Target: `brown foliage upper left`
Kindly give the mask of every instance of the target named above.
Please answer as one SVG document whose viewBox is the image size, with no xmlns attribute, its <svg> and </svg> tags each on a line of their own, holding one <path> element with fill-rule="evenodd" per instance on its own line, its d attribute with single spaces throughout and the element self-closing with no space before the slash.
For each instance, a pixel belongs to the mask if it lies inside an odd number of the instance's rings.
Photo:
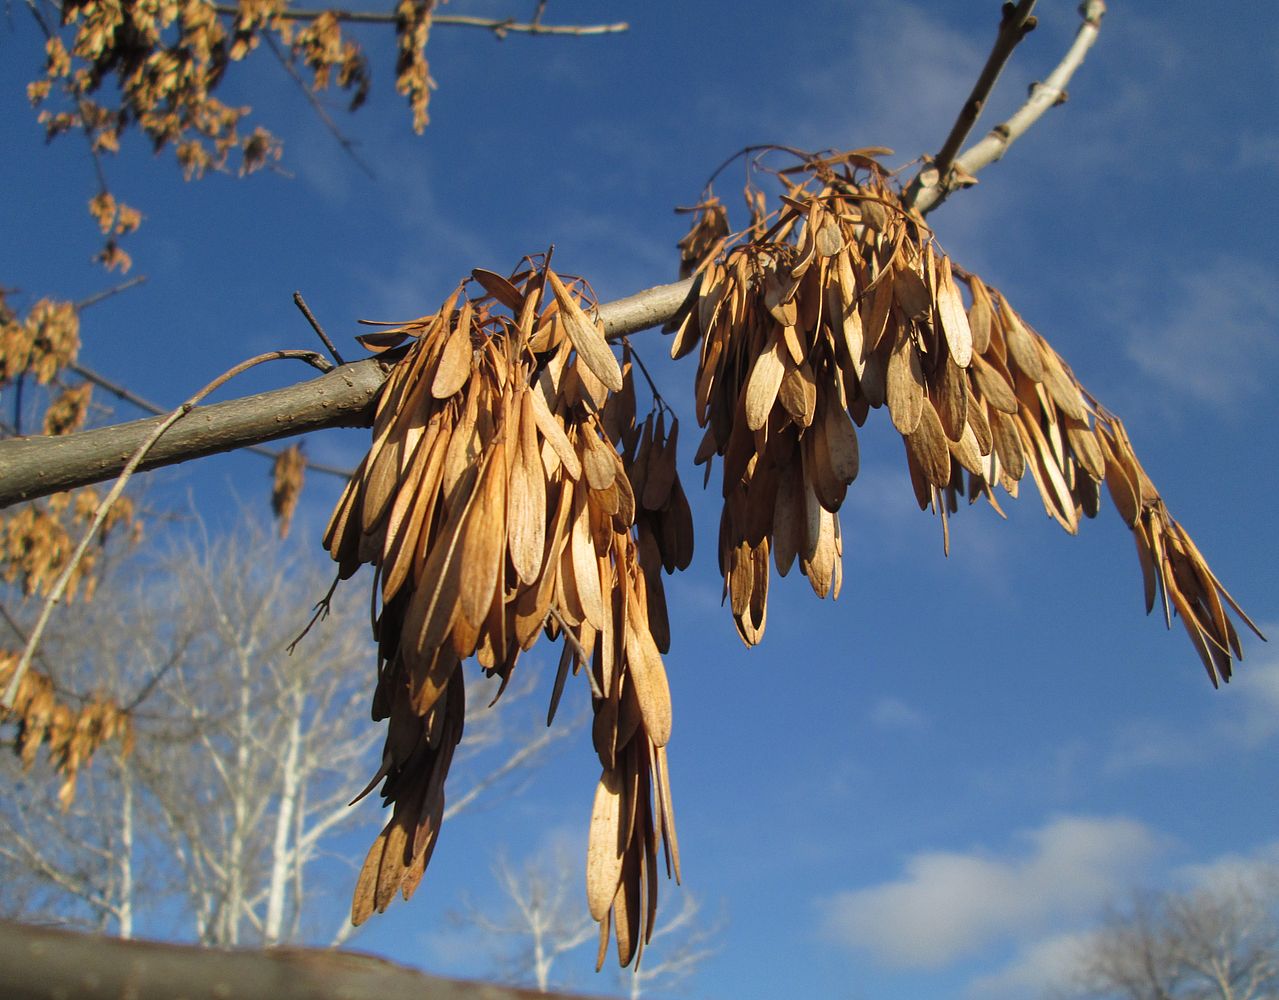
<svg viewBox="0 0 1279 1000">
<path fill-rule="evenodd" d="M 0 708 L 0 721 L 14 721 L 17 726 L 15 748 L 25 767 L 31 767 L 41 746 L 46 747 L 52 764 L 62 779 L 58 794 L 59 802 L 65 810 L 73 801 L 79 772 L 103 744 L 112 739 L 121 739 L 124 754 L 131 751 L 133 739 L 132 723 L 129 714 L 112 701 L 102 698 L 77 699 L 75 706 L 60 696 L 50 678 L 37 670 L 27 670 L 19 685 L 13 707 L 8 710 Z M 0 689 L 7 686 L 20 657 L 11 652 L 0 650 Z"/>
</svg>

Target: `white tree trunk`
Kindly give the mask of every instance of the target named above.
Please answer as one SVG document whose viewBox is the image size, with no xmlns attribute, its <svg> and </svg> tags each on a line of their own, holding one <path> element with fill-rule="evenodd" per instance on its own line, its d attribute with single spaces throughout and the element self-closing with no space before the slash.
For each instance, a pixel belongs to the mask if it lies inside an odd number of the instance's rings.
<svg viewBox="0 0 1279 1000">
<path fill-rule="evenodd" d="M 281 765 L 280 794 L 272 852 L 272 859 L 264 934 L 264 943 L 269 946 L 276 944 L 282 939 L 286 894 L 298 861 L 296 849 L 290 844 L 299 797 L 303 784 L 300 765 L 300 746 L 302 738 L 302 717 L 305 695 L 296 683 L 288 695 L 289 720 L 284 759 Z"/>
</svg>

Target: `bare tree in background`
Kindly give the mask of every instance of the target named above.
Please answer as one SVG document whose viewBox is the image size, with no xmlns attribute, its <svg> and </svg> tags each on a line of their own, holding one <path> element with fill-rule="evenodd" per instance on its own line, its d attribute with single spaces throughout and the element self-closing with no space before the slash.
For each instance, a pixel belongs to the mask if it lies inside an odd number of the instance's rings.
<svg viewBox="0 0 1279 1000">
<path fill-rule="evenodd" d="M 493 875 L 508 904 L 496 918 L 468 899 L 461 910 L 452 915 L 455 924 L 473 927 L 486 935 L 502 981 L 534 987 L 545 994 L 554 986 L 564 985 L 551 978 L 555 960 L 597 938 L 597 927 L 581 903 L 584 896 L 583 878 L 575 853 L 561 843 L 532 856 L 517 868 L 504 850 L 499 853 L 493 867 Z"/>
<path fill-rule="evenodd" d="M 1251 875 L 1232 878 L 1211 887 L 1183 893 L 1138 894 L 1127 908 L 1111 911 L 1083 950 L 1068 995 L 1143 1000 L 1272 1000 L 1279 995 L 1279 868 L 1269 867 Z"/>
<path fill-rule="evenodd" d="M 680 909 L 659 921 L 640 962 L 620 971 L 622 985 L 631 1000 L 637 1000 L 656 991 L 664 995 L 676 992 L 693 975 L 697 968 L 717 951 L 716 940 L 725 928 L 726 920 L 721 916 L 709 923 L 705 923 L 701 900 L 686 888 L 680 894 Z"/>
<path fill-rule="evenodd" d="M 482 908 L 470 901 L 452 916 L 455 923 L 485 933 L 502 982 L 531 986 L 543 993 L 570 985 L 552 976 L 553 965 L 561 957 L 598 941 L 599 929 L 582 906 L 584 887 L 578 850 L 560 841 L 529 856 L 522 864 L 515 865 L 504 850 L 493 865 L 493 874 L 507 905 L 496 918 L 491 908 Z M 679 893 L 680 909 L 658 923 L 640 961 L 618 971 L 620 991 L 634 1000 L 658 990 L 667 993 L 678 988 L 715 950 L 713 942 L 723 928 L 724 920 L 704 924 L 700 899 L 684 888 Z"/>
<path fill-rule="evenodd" d="M 352 876 L 345 864 L 334 878 L 326 846 L 345 829 L 370 822 L 370 808 L 350 809 L 347 803 L 375 769 L 381 730 L 366 719 L 367 687 L 375 665 L 365 637 L 364 609 L 355 601 L 335 602 L 334 615 L 316 625 L 290 656 L 287 648 L 305 623 L 299 612 L 329 587 L 329 565 L 259 528 L 184 546 L 168 555 L 158 575 L 105 587 L 83 612 L 77 628 L 45 647 L 58 683 L 71 691 L 109 686 L 134 718 L 134 748 L 107 747 L 80 778 L 77 797 L 65 812 L 54 799 L 55 784 L 42 762 L 24 777 L 11 757 L 3 765 L 23 787 L 0 805 L 0 872 L 6 881 L 5 914 L 88 927 L 132 937 L 140 914 L 163 906 L 169 928 L 208 945 L 310 941 L 338 945 L 352 933 L 344 897 Z M 475 716 L 467 734 L 451 812 L 457 813 L 491 790 L 525 772 L 567 728 L 544 729 L 510 747 L 506 739 L 522 700 L 518 696 Z M 170 917 L 175 902 L 183 917 Z"/>
</svg>

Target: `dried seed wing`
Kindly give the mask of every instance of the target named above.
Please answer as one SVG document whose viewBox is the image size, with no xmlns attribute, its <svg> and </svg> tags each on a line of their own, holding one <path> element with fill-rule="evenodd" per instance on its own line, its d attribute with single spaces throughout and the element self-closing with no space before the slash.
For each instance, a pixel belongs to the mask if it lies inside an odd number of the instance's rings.
<svg viewBox="0 0 1279 1000">
<path fill-rule="evenodd" d="M 446 399 L 461 389 L 470 375 L 473 356 L 471 333 L 472 307 L 469 299 L 464 298 L 456 324 L 445 343 L 439 358 L 431 385 L 431 394 L 437 399 Z"/>
<path fill-rule="evenodd" d="M 499 579 L 507 544 L 505 519 L 506 513 L 505 440 L 499 439 L 491 445 L 490 462 L 478 488 L 481 498 L 470 510 L 462 548 L 462 563 L 464 567 L 460 597 L 460 612 L 475 629 L 481 628 L 488 614 Z"/>
<path fill-rule="evenodd" d="M 824 408 L 824 438 L 829 457 L 830 468 L 837 479 L 847 485 L 854 481 L 859 471 L 859 453 L 858 442 L 854 425 L 846 411 L 832 402 L 828 402 Z"/>
<path fill-rule="evenodd" d="M 951 476 L 951 460 L 947 439 L 936 411 L 930 404 L 922 408 L 921 418 L 914 432 L 906 436 L 907 449 L 911 452 L 928 482 L 939 490 L 949 483 Z"/>
<path fill-rule="evenodd" d="M 1012 379 L 1001 366 L 997 367 L 983 355 L 974 354 L 971 368 L 977 392 L 989 405 L 1002 412 L 1011 415 L 1018 411 L 1018 401 L 1013 388 Z"/>
<path fill-rule="evenodd" d="M 949 258 L 941 257 L 938 285 L 936 291 L 936 306 L 952 361 L 961 369 L 969 367 L 973 349 L 973 337 L 968 317 L 964 309 L 961 296 L 953 278 Z"/>
<path fill-rule="evenodd" d="M 571 442 L 568 438 L 563 426 L 548 405 L 544 392 L 550 387 L 548 382 L 545 386 L 539 379 L 539 384 L 531 389 L 530 393 L 533 416 L 539 430 L 560 461 L 571 479 L 578 480 L 582 477 L 581 463 Z"/>
<path fill-rule="evenodd" d="M 670 432 L 659 448 L 655 437 L 652 451 L 650 453 L 645 476 L 644 489 L 641 502 L 644 509 L 652 511 L 661 510 L 667 506 L 677 477 L 677 449 L 679 424 L 677 419 L 672 418 Z M 658 430 L 660 435 L 662 424 L 659 416 Z"/>
<path fill-rule="evenodd" d="M 889 357 L 886 375 L 886 399 L 894 426 L 904 435 L 912 434 L 918 425 L 926 404 L 922 371 L 917 352 L 908 333 L 903 331 L 899 336 Z"/>
<path fill-rule="evenodd" d="M 763 350 L 755 359 L 748 377 L 744 396 L 746 424 L 751 431 L 758 430 L 766 424 L 786 372 L 786 366 L 783 360 L 783 351 L 777 329 L 773 329 Z"/>
<path fill-rule="evenodd" d="M 992 303 L 984 282 L 974 276 L 970 276 L 968 280 L 972 301 L 968 314 L 969 325 L 972 338 L 973 353 L 984 356 L 990 348 L 993 317 Z"/>
<path fill-rule="evenodd" d="M 618 768 L 603 771 L 595 795 L 588 836 L 586 881 L 589 912 L 596 921 L 604 920 L 612 906 L 621 877 L 624 847 L 621 826 L 623 815 L 622 791 L 623 779 Z"/>
<path fill-rule="evenodd" d="M 1025 471 L 1025 458 L 1014 418 L 1009 416 L 999 409 L 990 406 L 987 411 L 993 442 L 994 452 L 1003 471 L 1014 482 L 1020 481 Z"/>
<path fill-rule="evenodd" d="M 624 853 L 622 870 L 616 895 L 613 904 L 614 926 L 619 965 L 625 969 L 637 955 L 641 936 L 641 893 L 640 882 L 642 875 L 638 858 L 643 846 L 633 845 Z"/>
<path fill-rule="evenodd" d="M 625 639 L 628 675 L 634 685 L 646 731 L 656 746 L 665 746 L 669 741 L 671 730 L 671 703 L 669 685 L 664 666 L 648 627 L 646 611 L 642 608 L 633 589 L 627 588 L 627 629 Z"/>
<path fill-rule="evenodd" d="M 655 745 L 650 741 L 649 745 L 652 779 L 658 803 L 664 844 L 667 854 L 667 863 L 668 877 L 672 875 L 678 885 L 681 881 L 681 868 L 672 799 L 669 782 L 669 768 L 665 747 Z"/>
<path fill-rule="evenodd" d="M 620 366 L 603 333 L 586 315 L 574 297 L 570 294 L 554 271 L 547 268 L 546 274 L 559 308 L 564 327 L 578 355 L 594 375 L 611 391 L 621 391 L 623 382 Z"/>
<path fill-rule="evenodd" d="M 939 373 L 935 372 L 933 376 L 934 384 L 930 387 L 929 396 L 941 421 L 942 428 L 948 440 L 957 443 L 962 436 L 967 420 L 967 374 L 948 356 L 943 362 Z"/>
<path fill-rule="evenodd" d="M 591 534 L 589 513 L 586 491 L 581 491 L 574 498 L 575 515 L 572 523 L 567 555 L 571 555 L 572 580 L 577 600 L 586 619 L 596 629 L 602 628 L 605 614 L 594 545 Z"/>
<path fill-rule="evenodd" d="M 1001 293 L 996 293 L 1000 309 L 999 319 L 1010 359 L 1020 371 L 1036 383 L 1043 382 L 1045 377 L 1042 360 L 1033 334 L 1027 329 L 1023 322 Z"/>
<path fill-rule="evenodd" d="M 580 427 L 578 440 L 581 451 L 580 458 L 587 482 L 592 490 L 603 491 L 611 487 L 618 471 L 615 452 L 599 438 L 593 427 L 587 425 Z"/>
<path fill-rule="evenodd" d="M 531 392 L 521 392 L 521 414 L 518 445 L 508 487 L 508 542 L 511 564 L 522 582 L 527 585 L 535 584 L 541 571 L 544 552 L 547 515 L 546 486 L 537 440 L 535 419 L 532 412 Z"/>
<path fill-rule="evenodd" d="M 473 278 L 482 286 L 487 294 L 512 311 L 514 315 L 518 317 L 523 309 L 524 297 L 518 289 L 506 278 L 494 272 L 480 268 L 474 268 L 471 273 Z"/>
<path fill-rule="evenodd" d="M 796 424 L 804 429 L 810 427 L 815 416 L 817 391 L 816 380 L 810 365 L 806 361 L 796 367 L 788 365 L 777 394 L 777 398 Z"/>
</svg>

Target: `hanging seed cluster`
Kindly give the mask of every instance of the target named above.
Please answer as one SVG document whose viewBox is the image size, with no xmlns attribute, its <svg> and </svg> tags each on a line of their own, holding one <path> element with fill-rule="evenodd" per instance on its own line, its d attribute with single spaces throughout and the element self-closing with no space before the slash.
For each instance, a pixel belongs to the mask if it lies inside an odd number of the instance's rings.
<svg viewBox="0 0 1279 1000">
<path fill-rule="evenodd" d="M 565 282 L 538 257 L 509 279 L 487 271 L 472 272 L 481 294 L 470 298 L 465 282 L 434 315 L 361 339 L 367 348 L 385 352 L 413 340 L 385 383 L 377 404 L 372 446 L 335 509 L 324 542 L 345 578 L 363 563 L 373 563 L 379 667 L 372 714 L 389 722 L 381 767 L 365 793 L 378 784 L 393 815 L 369 851 L 355 889 L 352 918 L 356 924 L 418 886 L 440 831 L 448 770 L 463 729 L 465 713 L 463 661 L 471 657 L 506 686 L 521 655 L 543 634 L 565 639 L 549 712 L 552 718 L 569 674 L 585 670 L 592 690 L 594 744 L 603 769 L 594 800 L 588 844 L 587 889 L 590 912 L 601 925 L 601 963 L 612 928 L 622 965 L 637 957 L 652 931 L 657 898 L 657 844 L 662 841 L 668 875 L 679 867 L 666 758 L 671 729 L 670 693 L 661 654 L 670 642 L 660 571 L 686 566 L 692 554 L 691 517 L 675 470 L 676 425 L 659 412 L 637 424 L 632 360 L 619 364 L 598 322 L 586 315 L 582 282 Z"/>
<path fill-rule="evenodd" d="M 91 698 L 74 707 L 59 699 L 51 678 L 32 668 L 26 672 L 18 686 L 13 707 L 9 709 L 0 708 L 0 721 L 14 721 L 17 725 L 14 749 L 27 769 L 33 764 L 41 746 L 46 747 L 53 766 L 62 779 L 57 798 L 63 809 L 69 808 L 74 798 L 79 771 L 90 763 L 92 756 L 103 744 L 112 739 L 122 739 L 125 754 L 131 751 L 133 736 L 130 716 L 115 703 L 102 698 Z M 18 654 L 0 650 L 0 689 L 7 687 L 19 660 Z"/>
<path fill-rule="evenodd" d="M 948 547 L 948 520 L 962 496 L 997 504 L 995 486 L 1014 496 L 1028 469 L 1049 515 L 1071 533 L 1097 512 L 1102 481 L 1137 539 L 1149 610 L 1161 592 L 1166 615 L 1179 614 L 1212 680 L 1228 679 L 1240 645 L 1224 604 L 1257 631 L 1212 573 L 1187 534 L 1171 516 L 1137 459 L 1121 423 L 1084 390 L 1056 351 L 1015 312 L 1004 296 L 942 255 L 920 215 L 908 211 L 874 156 L 887 151 L 863 150 L 821 158 L 800 155 L 800 164 L 774 173 L 783 188 L 778 209 L 765 215 L 761 190 L 748 183 L 752 225 L 742 237 L 730 237 L 722 204 L 709 195 L 697 208 L 692 229 L 680 245 L 683 265 L 701 273 L 699 292 L 674 332 L 673 358 L 698 350 L 695 412 L 705 431 L 695 461 L 722 458 L 723 505 L 718 557 L 734 619 L 745 643 L 758 643 L 765 629 L 770 560 L 784 577 L 796 562 L 819 596 L 839 595 L 843 536 L 837 512 L 858 470 L 857 435 L 870 410 L 885 407 L 902 439 L 918 506 L 939 513 Z"/>
</svg>

